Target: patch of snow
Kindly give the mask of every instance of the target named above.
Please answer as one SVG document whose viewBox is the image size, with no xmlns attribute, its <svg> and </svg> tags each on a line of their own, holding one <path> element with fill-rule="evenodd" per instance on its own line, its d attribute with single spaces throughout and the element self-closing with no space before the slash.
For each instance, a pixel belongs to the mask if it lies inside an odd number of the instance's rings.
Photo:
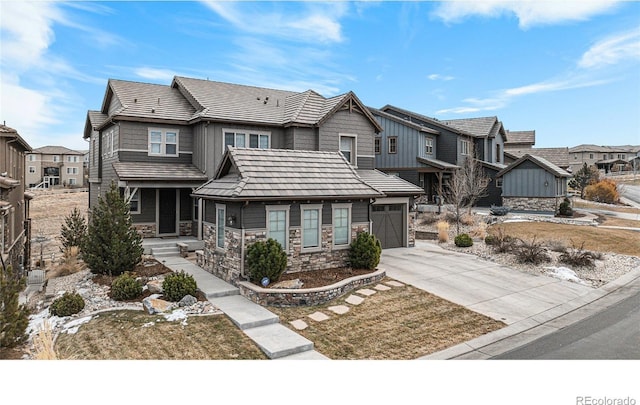
<svg viewBox="0 0 640 405">
<path fill-rule="evenodd" d="M 547 271 L 546 274 L 559 279 L 564 280 L 575 282 L 579 284 L 587 284 L 581 279 L 580 279 L 574 271 L 568 268 L 564 267 L 544 267 Z"/>
<path fill-rule="evenodd" d="M 81 325 L 86 323 L 90 321 L 93 317 L 91 316 L 87 316 L 85 317 L 79 318 L 68 323 L 63 326 L 63 331 L 62 329 L 61 333 L 73 334 L 77 333 L 78 330 Z"/>
<path fill-rule="evenodd" d="M 155 322 L 151 321 L 153 322 L 149 322 L 142 325 L 142 328 L 150 327 L 155 325 Z"/>
<path fill-rule="evenodd" d="M 176 310 L 175 310 L 170 313 L 163 314 L 164 318 L 168 321 L 174 321 L 187 319 L 187 315 L 185 311 L 182 309 L 178 309 Z"/>
</svg>

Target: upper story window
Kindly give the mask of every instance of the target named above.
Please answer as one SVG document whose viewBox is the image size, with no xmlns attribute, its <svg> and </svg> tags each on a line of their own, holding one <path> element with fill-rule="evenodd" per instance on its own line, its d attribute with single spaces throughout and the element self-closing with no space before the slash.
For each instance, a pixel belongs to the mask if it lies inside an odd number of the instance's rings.
<svg viewBox="0 0 640 405">
<path fill-rule="evenodd" d="M 53 155 L 52 158 L 53 162 L 59 162 L 60 160 L 60 156 L 56 155 Z"/>
<path fill-rule="evenodd" d="M 78 161 L 78 156 L 67 156 L 67 162 L 72 163 L 77 163 Z"/>
<path fill-rule="evenodd" d="M 463 155 L 468 155 L 469 153 L 469 141 L 467 140 L 461 140 L 460 143 L 460 153 Z"/>
<path fill-rule="evenodd" d="M 379 137 L 375 137 L 374 140 L 374 150 L 375 154 L 381 154 L 381 138 Z"/>
<path fill-rule="evenodd" d="M 501 146 L 500 144 L 496 144 L 496 161 L 498 164 L 501 160 Z"/>
<path fill-rule="evenodd" d="M 388 153 L 391 154 L 396 154 L 397 152 L 397 137 L 393 136 L 395 137 L 389 137 L 388 140 Z"/>
<path fill-rule="evenodd" d="M 589 159 L 594 159 L 594 154 L 592 153 L 589 154 Z"/>
<path fill-rule="evenodd" d="M 264 149 L 270 149 L 270 132 L 249 131 L 225 130 L 224 131 L 224 136 L 225 150 L 227 146 L 239 147 L 244 148 L 244 147 Z"/>
<path fill-rule="evenodd" d="M 606 156 L 608 155 L 604 154 L 603 155 L 602 159 L 605 160 L 606 160 L 607 157 Z"/>
<path fill-rule="evenodd" d="M 115 131 L 111 130 L 110 131 L 106 133 L 103 139 L 103 156 L 107 157 L 108 156 L 113 156 L 114 152 L 114 132 Z"/>
<path fill-rule="evenodd" d="M 356 135 L 340 135 L 340 151 L 344 156 L 352 165 L 356 165 Z"/>
<path fill-rule="evenodd" d="M 66 172 L 68 174 L 78 174 L 78 168 L 76 167 L 67 167 Z"/>
<path fill-rule="evenodd" d="M 433 139 L 428 137 L 425 137 L 425 146 L 424 151 L 426 155 L 432 155 L 433 153 Z"/>
<path fill-rule="evenodd" d="M 28 157 L 28 161 L 32 162 L 36 160 L 36 156 L 33 154 L 29 154 Z"/>
<path fill-rule="evenodd" d="M 149 129 L 148 155 L 174 156 L 178 156 L 178 143 L 179 131 L 170 129 Z"/>
<path fill-rule="evenodd" d="M 29 166 L 28 171 L 29 169 L 29 173 L 33 174 L 36 173 L 36 168 L 33 166 Z"/>
</svg>

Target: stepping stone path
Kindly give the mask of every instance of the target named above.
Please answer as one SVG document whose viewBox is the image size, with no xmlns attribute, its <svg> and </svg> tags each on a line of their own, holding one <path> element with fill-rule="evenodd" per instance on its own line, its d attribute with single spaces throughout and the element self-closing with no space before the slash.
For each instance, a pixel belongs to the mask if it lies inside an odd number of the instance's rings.
<svg viewBox="0 0 640 405">
<path fill-rule="evenodd" d="M 374 289 L 380 291 L 387 291 L 391 289 L 392 288 L 388 286 L 383 284 L 379 284 L 375 286 Z"/>
<path fill-rule="evenodd" d="M 349 311 L 349 307 L 344 305 L 340 305 L 336 306 L 332 306 L 327 308 L 329 310 L 337 314 L 341 315 L 346 313 Z"/>
<path fill-rule="evenodd" d="M 298 319 L 298 320 L 291 321 L 290 323 L 295 329 L 299 330 L 303 330 L 307 328 L 308 326 L 308 324 L 302 320 Z"/>
<path fill-rule="evenodd" d="M 359 289 L 361 290 L 357 290 L 356 293 L 366 296 L 370 296 L 376 293 L 376 291 L 369 289 Z"/>
<path fill-rule="evenodd" d="M 319 312 L 315 312 L 312 314 L 308 315 L 308 317 L 315 321 L 320 322 L 324 321 L 328 319 L 330 317 L 323 313 L 318 311 Z"/>
<path fill-rule="evenodd" d="M 389 281 L 385 282 L 386 285 L 393 287 L 402 287 L 405 285 L 401 283 L 394 280 Z"/>
<path fill-rule="evenodd" d="M 353 305 L 360 305 L 363 301 L 364 303 L 364 298 L 355 295 L 351 295 L 344 301 L 347 303 Z"/>
</svg>

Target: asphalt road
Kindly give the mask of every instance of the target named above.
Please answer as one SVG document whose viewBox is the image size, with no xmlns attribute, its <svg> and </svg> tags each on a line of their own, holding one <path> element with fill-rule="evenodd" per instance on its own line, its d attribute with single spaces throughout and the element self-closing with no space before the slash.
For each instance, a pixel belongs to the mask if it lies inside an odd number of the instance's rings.
<svg viewBox="0 0 640 405">
<path fill-rule="evenodd" d="M 631 185 L 625 184 L 623 187 L 623 196 L 635 202 L 640 204 L 640 186 Z"/>
<path fill-rule="evenodd" d="M 492 358 L 494 359 L 534 359 L 593 360 L 640 359 L 640 290 L 615 305 L 580 321 L 513 350 Z"/>
</svg>

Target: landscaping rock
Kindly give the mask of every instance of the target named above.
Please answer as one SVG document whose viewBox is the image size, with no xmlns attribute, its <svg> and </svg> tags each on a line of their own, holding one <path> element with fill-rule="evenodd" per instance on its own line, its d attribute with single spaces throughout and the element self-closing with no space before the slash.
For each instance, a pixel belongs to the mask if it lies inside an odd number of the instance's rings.
<svg viewBox="0 0 640 405">
<path fill-rule="evenodd" d="M 197 298 L 190 295 L 187 295 L 181 299 L 178 303 L 178 306 L 181 307 L 190 306 L 194 304 L 198 301 Z"/>
<path fill-rule="evenodd" d="M 158 298 L 158 295 L 155 294 L 149 297 L 148 297 L 143 300 L 143 306 L 149 314 L 153 314 L 165 312 L 170 310 L 174 308 L 175 304 Z"/>
<path fill-rule="evenodd" d="M 295 279 L 291 280 L 286 280 L 278 282 L 270 286 L 269 287 L 269 288 L 280 289 L 297 289 L 302 288 L 303 284 L 301 280 L 299 279 Z"/>
<path fill-rule="evenodd" d="M 149 280 L 146 285 L 150 293 L 155 294 L 161 294 L 163 293 L 163 289 L 162 284 L 163 284 L 163 280 L 159 279 L 155 279 L 153 280 Z"/>
</svg>

